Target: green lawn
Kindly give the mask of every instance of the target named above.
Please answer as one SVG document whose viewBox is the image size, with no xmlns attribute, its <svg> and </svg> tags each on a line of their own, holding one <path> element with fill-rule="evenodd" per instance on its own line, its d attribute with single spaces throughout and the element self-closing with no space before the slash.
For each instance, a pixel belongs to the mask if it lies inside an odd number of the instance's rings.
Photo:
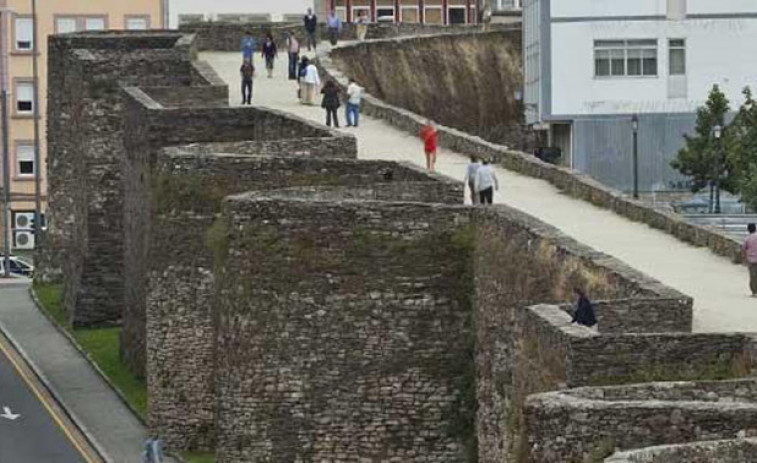
<svg viewBox="0 0 757 463">
<path fill-rule="evenodd" d="M 215 457 L 213 453 L 184 452 L 182 456 L 186 461 L 188 463 L 215 463 Z"/>
<path fill-rule="evenodd" d="M 83 329 L 74 330 L 69 326 L 67 317 L 62 307 L 62 285 L 45 285 L 34 283 L 34 290 L 43 307 L 57 323 L 71 333 L 82 348 L 86 351 L 105 374 L 122 393 L 133 408 L 144 418 L 146 414 L 147 404 L 147 390 L 145 381 L 135 378 L 120 360 L 119 355 L 119 336 L 122 328 Z"/>
</svg>

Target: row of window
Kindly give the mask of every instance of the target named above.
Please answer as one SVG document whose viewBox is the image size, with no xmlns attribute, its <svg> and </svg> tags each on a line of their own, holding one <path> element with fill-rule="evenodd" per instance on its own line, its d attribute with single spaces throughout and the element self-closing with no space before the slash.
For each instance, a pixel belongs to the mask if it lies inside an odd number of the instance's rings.
<svg viewBox="0 0 757 463">
<path fill-rule="evenodd" d="M 65 33 L 81 31 L 90 31 L 105 30 L 107 27 L 107 16 L 59 16 L 55 18 L 55 33 Z M 29 17 L 16 17 L 14 21 L 14 46 L 16 51 L 31 51 L 33 48 L 33 20 Z M 149 16 L 126 16 L 124 19 L 125 30 L 144 30 L 150 27 Z"/>
<path fill-rule="evenodd" d="M 594 47 L 595 77 L 658 76 L 658 39 L 646 39 L 644 40 L 595 40 Z M 668 73 L 672 76 L 686 74 L 686 52 L 685 39 L 669 39 L 668 44 Z"/>
</svg>

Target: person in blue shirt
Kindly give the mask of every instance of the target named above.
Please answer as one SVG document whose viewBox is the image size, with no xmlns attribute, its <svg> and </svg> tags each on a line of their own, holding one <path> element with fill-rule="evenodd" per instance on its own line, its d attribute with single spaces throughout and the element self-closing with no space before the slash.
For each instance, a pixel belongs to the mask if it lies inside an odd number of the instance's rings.
<svg viewBox="0 0 757 463">
<path fill-rule="evenodd" d="M 335 46 L 337 43 L 340 35 L 342 31 L 342 24 L 341 20 L 337 14 L 335 10 L 332 9 L 327 19 L 327 26 L 329 39 L 332 46 Z"/>
<path fill-rule="evenodd" d="M 248 60 L 252 62 L 253 57 L 256 47 L 256 42 L 252 35 L 250 31 L 247 31 L 241 41 L 240 47 L 243 55 L 243 60 Z"/>
</svg>

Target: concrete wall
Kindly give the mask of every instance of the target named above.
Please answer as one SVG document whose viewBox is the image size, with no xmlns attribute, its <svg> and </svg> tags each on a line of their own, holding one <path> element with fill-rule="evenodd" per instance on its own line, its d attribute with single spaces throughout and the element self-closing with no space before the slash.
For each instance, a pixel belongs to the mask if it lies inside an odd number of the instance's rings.
<svg viewBox="0 0 757 463">
<path fill-rule="evenodd" d="M 445 34 L 427 37 L 415 37 L 358 44 L 337 48 L 330 53 L 334 65 L 366 88 L 367 92 L 379 99 L 433 119 L 437 122 L 519 149 L 532 148 L 531 140 L 521 128 L 521 106 L 516 99 L 516 93 L 523 85 L 520 30 L 485 33 Z"/>
</svg>

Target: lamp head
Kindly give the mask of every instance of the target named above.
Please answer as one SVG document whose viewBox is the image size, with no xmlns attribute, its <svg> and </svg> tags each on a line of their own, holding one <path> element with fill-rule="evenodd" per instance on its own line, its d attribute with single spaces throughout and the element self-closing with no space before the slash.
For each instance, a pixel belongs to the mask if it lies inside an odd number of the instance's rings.
<svg viewBox="0 0 757 463">
<path fill-rule="evenodd" d="M 722 127 L 718 124 L 713 127 L 713 134 L 716 139 L 720 139 L 722 135 Z"/>
<path fill-rule="evenodd" d="M 639 120 L 638 115 L 634 114 L 631 119 L 632 124 L 632 128 L 634 132 L 638 132 L 639 126 Z"/>
</svg>

